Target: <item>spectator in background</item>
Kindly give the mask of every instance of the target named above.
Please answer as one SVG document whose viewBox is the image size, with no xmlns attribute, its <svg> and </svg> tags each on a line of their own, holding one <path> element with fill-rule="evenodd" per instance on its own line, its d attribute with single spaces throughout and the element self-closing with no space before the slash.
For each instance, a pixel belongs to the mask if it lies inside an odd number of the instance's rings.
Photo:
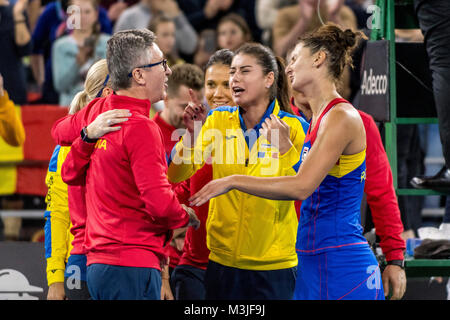
<svg viewBox="0 0 450 320">
<path fill-rule="evenodd" d="M 299 37 L 306 33 L 316 29 L 328 21 L 334 22 L 344 29 L 349 29 L 356 30 L 357 26 L 356 18 L 352 10 L 343 4 L 343 0 L 338 0 L 332 3 L 327 3 L 326 1 L 312 0 L 298 0 L 298 4 L 285 7 L 279 10 L 273 28 L 273 47 L 276 54 L 284 57 L 288 52 L 296 43 Z M 318 4 L 320 4 L 320 10 L 317 11 Z"/>
<path fill-rule="evenodd" d="M 349 7 L 354 13 L 356 17 L 357 21 L 358 29 L 362 29 L 367 28 L 367 24 L 368 20 L 372 14 L 367 11 L 368 6 L 372 4 L 375 4 L 375 0 L 345 0 L 345 5 Z"/>
<path fill-rule="evenodd" d="M 252 37 L 257 41 L 259 41 L 261 35 L 261 31 L 256 23 L 255 10 L 255 0 L 238 1 L 232 0 L 177 0 L 180 7 L 192 25 L 199 34 L 204 30 L 209 29 L 215 30 L 220 19 L 226 15 L 232 12 L 236 13 L 242 16 L 248 24 L 252 33 Z"/>
<path fill-rule="evenodd" d="M 20 119 L 16 114 L 14 102 L 10 100 L 7 92 L 4 87 L 3 78 L 0 73 L 0 137 L 3 138 L 6 143 L 12 146 L 19 146 L 24 144 L 25 138 L 25 131 L 22 123 Z"/>
<path fill-rule="evenodd" d="M 252 40 L 252 35 L 248 26 L 246 22 L 239 14 L 232 13 L 223 17 L 218 24 L 217 29 L 217 43 L 220 49 L 228 49 L 234 51 L 238 49 L 243 44 Z"/>
<path fill-rule="evenodd" d="M 193 54 L 197 46 L 197 34 L 179 7 L 175 0 L 141 0 L 138 4 L 134 5 L 127 9 L 122 13 L 114 27 L 114 32 L 131 29 L 137 29 L 148 28 L 151 18 L 155 15 L 163 13 L 168 17 L 174 19 L 176 30 L 176 48 L 182 53 L 188 55 Z"/>
<path fill-rule="evenodd" d="M 54 87 L 59 94 L 59 105 L 66 106 L 70 104 L 76 93 L 83 89 L 83 85 L 87 72 L 94 62 L 106 57 L 106 44 L 110 36 L 100 32 L 100 26 L 98 20 L 98 7 L 95 0 L 72 0 L 72 4 L 81 8 L 80 24 L 79 28 L 75 28 L 70 35 L 64 36 L 55 41 L 52 50 L 52 67 Z"/>
<path fill-rule="evenodd" d="M 12 101 L 19 105 L 27 103 L 27 86 L 24 67 L 22 63 L 22 57 L 29 55 L 31 51 L 31 37 L 25 12 L 28 5 L 28 0 L 18 0 L 14 5 L 10 5 L 7 0 L 0 0 L 0 73 L 4 78 L 4 86 Z"/>
<path fill-rule="evenodd" d="M 445 191 L 448 195 L 450 188 L 450 40 L 448 36 L 450 31 L 450 5 L 449 1 L 443 0 L 414 0 L 414 5 L 421 30 L 424 36 L 424 43 L 429 59 L 429 66 L 432 77 L 433 92 L 439 124 L 439 131 L 445 164 L 442 168 L 436 175 L 429 177 L 419 176 L 415 177 L 410 181 L 415 188 L 430 188 Z M 447 220 L 450 215 L 450 201 L 447 196 L 446 216 Z"/>
<path fill-rule="evenodd" d="M 245 19 L 241 15 L 234 13 L 229 13 L 220 19 L 217 25 L 217 32 L 213 29 L 206 29 L 201 32 L 198 49 L 194 57 L 194 63 L 204 69 L 210 58 L 216 51 L 218 49 L 225 49 L 236 50 L 243 44 L 252 40 L 253 38 L 251 31 Z"/>
<path fill-rule="evenodd" d="M 33 74 L 38 86 L 42 88 L 42 96 L 38 103 L 43 103 L 58 104 L 59 100 L 59 95 L 55 90 L 53 85 L 51 52 L 54 41 L 59 37 L 70 30 L 66 28 L 67 11 L 70 4 L 68 0 L 58 0 L 47 5 L 38 20 L 34 31 L 32 35 L 32 40 L 33 46 L 31 59 L 30 61 Z M 105 9 L 101 8 L 98 11 L 98 19 L 100 26 L 100 31 L 103 33 L 111 34 L 112 30 L 111 22 L 110 22 Z"/>
<path fill-rule="evenodd" d="M 273 47 L 275 52 L 279 55 L 284 57 L 296 43 L 299 37 L 308 32 L 315 30 L 327 21 L 332 21 L 344 29 L 356 30 L 357 25 L 355 16 L 351 9 L 343 5 L 343 0 L 339 0 L 329 3 L 325 1 L 311 0 L 298 0 L 299 4 L 285 7 L 279 11 L 273 29 Z M 350 67 L 346 66 L 343 73 L 342 79 L 338 85 L 342 96 L 348 100 L 351 96 L 351 78 Z M 319 11 L 316 10 L 320 4 Z"/>
<path fill-rule="evenodd" d="M 173 65 L 185 63 L 185 61 L 179 57 L 177 50 L 175 46 L 176 38 L 176 27 L 174 19 L 170 18 L 163 14 L 154 16 L 151 20 L 148 28 L 155 33 L 156 38 L 156 42 L 160 48 L 164 55 L 167 60 L 168 67 L 172 67 Z"/>
<path fill-rule="evenodd" d="M 256 0 L 255 8 L 256 16 L 256 21 L 258 26 L 262 31 L 261 39 L 262 43 L 268 46 L 272 47 L 272 28 L 279 10 L 284 7 L 290 5 L 294 5 L 299 2 L 296 0 Z"/>
<path fill-rule="evenodd" d="M 135 0 L 125 0 L 127 1 L 119 0 L 100 0 L 100 6 L 107 10 L 107 15 L 113 26 L 116 22 L 122 13 L 126 10 L 128 6 L 133 5 L 139 1 Z"/>
</svg>

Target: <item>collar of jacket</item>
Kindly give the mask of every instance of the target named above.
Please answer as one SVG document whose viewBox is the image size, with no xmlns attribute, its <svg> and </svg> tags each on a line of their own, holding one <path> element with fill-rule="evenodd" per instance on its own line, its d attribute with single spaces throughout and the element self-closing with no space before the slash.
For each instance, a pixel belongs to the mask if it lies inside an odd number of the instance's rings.
<svg viewBox="0 0 450 320">
<path fill-rule="evenodd" d="M 110 106 L 114 109 L 127 109 L 131 112 L 136 112 L 145 116 L 149 118 L 150 107 L 151 109 L 151 104 L 149 100 L 145 99 L 139 99 L 121 95 L 114 94 L 109 96 L 109 100 Z"/>
<path fill-rule="evenodd" d="M 280 109 L 277 99 L 274 99 L 269 105 L 265 112 L 260 121 L 253 129 L 258 133 L 260 131 L 258 130 L 262 128 L 262 125 L 266 119 L 266 118 L 270 117 L 271 114 L 279 115 Z M 239 118 L 242 130 L 245 132 L 249 129 L 246 126 L 241 114 L 241 107 L 238 107 L 239 111 Z"/>
</svg>

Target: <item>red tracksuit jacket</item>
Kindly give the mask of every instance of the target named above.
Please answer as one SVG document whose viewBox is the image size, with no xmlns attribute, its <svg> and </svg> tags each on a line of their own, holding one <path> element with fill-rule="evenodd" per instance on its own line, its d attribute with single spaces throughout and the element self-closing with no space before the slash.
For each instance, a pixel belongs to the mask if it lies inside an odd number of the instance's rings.
<svg viewBox="0 0 450 320">
<path fill-rule="evenodd" d="M 115 95 L 106 98 L 96 99 L 75 115 L 66 117 L 56 123 L 52 130 L 52 135 L 59 144 L 66 145 L 74 141 L 71 152 L 79 152 L 77 156 L 68 155 L 62 170 L 62 177 L 67 183 L 76 184 L 83 180 L 86 171 L 86 198 L 87 212 L 85 245 L 87 253 L 87 265 L 97 263 L 133 267 L 148 267 L 160 269 L 160 261 L 164 256 L 163 247 L 170 238 L 169 230 L 186 226 L 189 218 L 179 203 L 167 179 L 167 166 L 161 133 L 158 127 L 148 116 L 150 109 L 150 101 Z M 127 122 L 121 124 L 121 130 L 107 134 L 95 144 L 83 143 L 79 137 L 80 129 L 93 121 L 100 113 L 113 109 L 129 109 L 132 115 Z"/>
<path fill-rule="evenodd" d="M 379 131 L 372 117 L 358 109 L 358 111 L 363 121 L 366 132 L 366 179 L 364 191 L 367 197 L 367 202 L 371 210 L 374 224 L 376 229 L 376 233 L 380 238 L 380 245 L 387 261 L 394 260 L 401 260 L 404 258 L 405 242 L 400 235 L 403 230 L 398 204 L 393 185 L 393 179 L 392 174 L 386 153 L 383 146 Z M 297 116 L 304 117 L 300 112 L 299 109 L 292 104 L 291 106 L 293 111 Z"/>
</svg>

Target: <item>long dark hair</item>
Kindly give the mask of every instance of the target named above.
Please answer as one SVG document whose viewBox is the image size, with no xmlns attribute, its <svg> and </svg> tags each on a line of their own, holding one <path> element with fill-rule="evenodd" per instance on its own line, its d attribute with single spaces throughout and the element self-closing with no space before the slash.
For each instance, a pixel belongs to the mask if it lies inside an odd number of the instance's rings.
<svg viewBox="0 0 450 320">
<path fill-rule="evenodd" d="M 235 55 L 242 54 L 249 55 L 255 57 L 258 64 L 262 67 L 264 76 L 273 71 L 274 75 L 274 83 L 270 89 L 270 100 L 278 99 L 280 109 L 291 114 L 289 88 L 285 71 L 285 63 L 281 57 L 276 57 L 270 49 L 258 43 L 249 43 L 243 45 L 236 51 Z"/>
</svg>

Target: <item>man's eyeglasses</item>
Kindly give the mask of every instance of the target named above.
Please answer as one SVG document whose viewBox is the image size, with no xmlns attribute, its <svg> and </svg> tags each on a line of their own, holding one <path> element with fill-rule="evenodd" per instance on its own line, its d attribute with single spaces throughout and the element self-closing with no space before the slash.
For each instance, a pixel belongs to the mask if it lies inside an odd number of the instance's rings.
<svg viewBox="0 0 450 320">
<path fill-rule="evenodd" d="M 155 63 L 142 66 L 136 67 L 137 68 L 150 68 L 156 66 L 160 64 L 162 64 L 165 72 L 167 71 L 167 61 L 168 60 L 164 59 L 162 61 Z M 128 75 L 128 77 L 132 77 L 132 73 L 131 71 Z"/>
</svg>

